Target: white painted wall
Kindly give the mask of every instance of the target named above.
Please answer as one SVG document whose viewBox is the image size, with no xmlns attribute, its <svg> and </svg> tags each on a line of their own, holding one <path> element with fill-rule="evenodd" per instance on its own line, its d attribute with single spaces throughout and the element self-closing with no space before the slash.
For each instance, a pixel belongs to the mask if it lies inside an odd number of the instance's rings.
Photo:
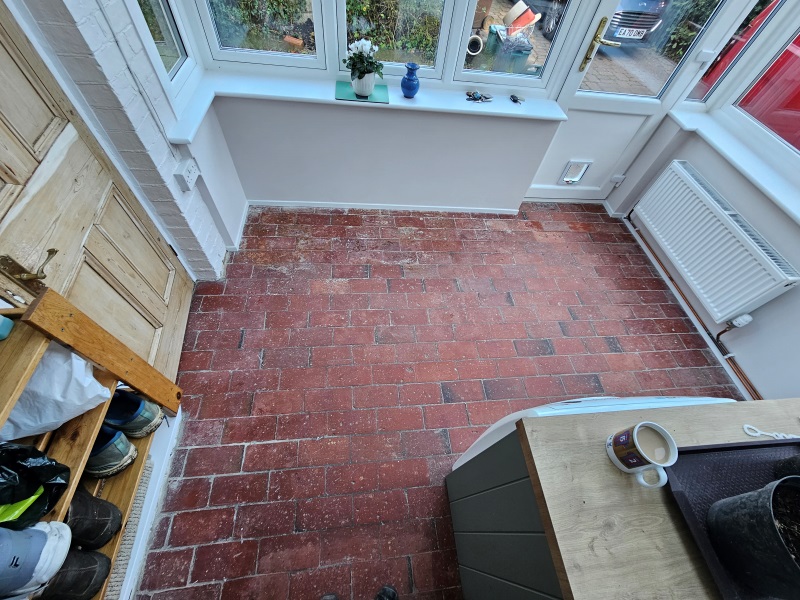
<svg viewBox="0 0 800 600">
<path fill-rule="evenodd" d="M 669 118 L 661 127 L 629 171 L 626 183 L 608 198 L 608 207 L 614 212 L 625 214 L 630 210 L 639 196 L 672 160 L 685 160 L 690 162 L 726 200 L 794 266 L 800 269 L 800 227 L 758 189 L 728 161 L 695 133 L 683 132 Z M 797 374 L 800 354 L 800 291 L 793 289 L 751 313 L 755 321 L 746 327 L 725 334 L 722 340 L 762 395 L 767 398 L 800 397 L 800 379 Z M 703 310 L 699 302 L 690 298 L 706 326 L 714 333 L 721 330 Z M 681 281 L 674 269 L 669 269 L 685 293 L 690 296 L 689 286 Z M 657 252 L 663 261 L 663 252 Z"/>
<path fill-rule="evenodd" d="M 201 174 L 198 185 L 205 201 L 229 250 L 234 250 L 238 245 L 242 235 L 247 212 L 247 201 L 213 105 L 206 114 L 189 149 L 198 164 Z"/>
<path fill-rule="evenodd" d="M 247 199 L 252 202 L 319 204 L 352 207 L 503 211 L 516 212 L 558 126 L 559 122 L 394 110 L 344 103 L 337 105 L 227 98 L 217 98 L 213 104 Z"/>
</svg>

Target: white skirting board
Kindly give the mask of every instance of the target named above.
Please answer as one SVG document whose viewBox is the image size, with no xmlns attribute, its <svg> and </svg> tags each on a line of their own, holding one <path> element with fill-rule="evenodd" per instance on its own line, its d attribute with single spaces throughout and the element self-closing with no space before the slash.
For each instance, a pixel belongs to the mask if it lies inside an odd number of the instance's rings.
<svg viewBox="0 0 800 600">
<path fill-rule="evenodd" d="M 133 546 L 126 576 L 122 585 L 119 598 L 123 600 L 130 600 L 134 597 L 140 581 L 153 528 L 157 523 L 169 473 L 169 469 L 182 424 L 182 413 L 180 409 L 174 418 L 167 417 L 168 427 L 166 422 L 154 433 L 149 455 L 153 465 L 153 469 L 146 495 Z"/>
<path fill-rule="evenodd" d="M 249 207 L 279 207 L 299 209 L 308 208 L 320 208 L 354 210 L 360 209 L 371 210 L 400 211 L 414 211 L 458 213 L 507 214 L 514 215 L 518 213 L 519 208 L 471 207 L 465 206 L 385 204 L 376 203 L 372 204 L 347 203 L 316 201 L 296 201 L 248 200 Z"/>
</svg>

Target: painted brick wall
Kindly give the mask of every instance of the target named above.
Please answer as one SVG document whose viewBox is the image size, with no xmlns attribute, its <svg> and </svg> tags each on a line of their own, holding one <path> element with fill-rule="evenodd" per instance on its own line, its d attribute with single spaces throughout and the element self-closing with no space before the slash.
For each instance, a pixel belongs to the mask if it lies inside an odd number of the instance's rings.
<svg viewBox="0 0 800 600">
<path fill-rule="evenodd" d="M 175 120 L 175 115 L 152 63 L 144 47 L 124 0 L 22 0 L 37 23 L 43 38 L 83 97 L 119 158 L 145 198 L 179 247 L 180 255 L 199 279 L 218 279 L 222 273 L 226 247 L 211 213 L 198 188 L 188 192 L 181 191 L 172 175 L 180 161 L 190 156 L 187 148 L 171 145 L 164 134 Z"/>
</svg>

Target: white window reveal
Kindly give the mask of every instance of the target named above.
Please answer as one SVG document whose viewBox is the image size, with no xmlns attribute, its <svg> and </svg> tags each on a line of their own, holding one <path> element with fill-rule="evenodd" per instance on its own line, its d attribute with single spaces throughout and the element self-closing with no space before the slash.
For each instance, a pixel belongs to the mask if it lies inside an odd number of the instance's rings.
<svg viewBox="0 0 800 600">
<path fill-rule="evenodd" d="M 160 58 L 170 78 L 175 75 L 187 58 L 186 50 L 177 28 L 173 14 L 166 0 L 137 0 L 150 33 L 156 46 Z"/>
</svg>

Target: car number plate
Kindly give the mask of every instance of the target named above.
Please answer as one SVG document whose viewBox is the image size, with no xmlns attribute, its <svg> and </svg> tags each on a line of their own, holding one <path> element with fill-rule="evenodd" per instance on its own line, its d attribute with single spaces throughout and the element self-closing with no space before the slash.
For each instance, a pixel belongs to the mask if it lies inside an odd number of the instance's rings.
<svg viewBox="0 0 800 600">
<path fill-rule="evenodd" d="M 637 39 L 643 39 L 648 30 L 644 29 L 618 28 L 616 33 L 616 37 L 620 38 Z"/>
</svg>

